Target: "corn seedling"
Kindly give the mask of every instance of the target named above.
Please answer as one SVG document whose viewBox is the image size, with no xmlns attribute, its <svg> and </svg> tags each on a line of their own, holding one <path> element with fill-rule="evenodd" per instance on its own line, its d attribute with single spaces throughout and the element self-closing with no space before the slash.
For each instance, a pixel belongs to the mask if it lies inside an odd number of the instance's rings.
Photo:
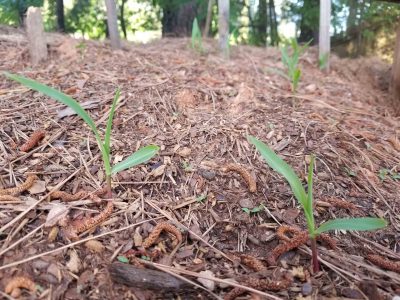
<svg viewBox="0 0 400 300">
<path fill-rule="evenodd" d="M 301 76 L 301 71 L 298 65 L 299 63 L 300 56 L 305 52 L 309 45 L 311 41 L 302 46 L 299 45 L 296 39 L 293 38 L 286 42 L 284 47 L 281 48 L 281 56 L 282 62 L 286 69 L 286 73 L 279 70 L 275 70 L 273 71 L 290 81 L 291 85 L 291 89 L 294 94 L 297 89 Z"/>
<path fill-rule="evenodd" d="M 67 95 L 55 89 L 31 79 L 5 72 L 4 75 L 10 79 L 16 81 L 29 88 L 39 92 L 54 99 L 59 102 L 68 106 L 72 109 L 81 117 L 94 133 L 98 146 L 101 152 L 104 167 L 106 175 L 107 193 L 107 197 L 112 198 L 111 185 L 111 176 L 121 171 L 145 162 L 152 158 L 159 150 L 159 146 L 151 145 L 147 146 L 140 149 L 122 161 L 111 167 L 110 145 L 113 117 L 116 109 L 120 93 L 119 89 L 117 89 L 111 108 L 104 135 L 104 139 L 102 139 L 94 121 L 81 106 L 79 103 Z"/>
<path fill-rule="evenodd" d="M 200 28 L 196 17 L 193 21 L 192 29 L 191 44 L 192 48 L 199 53 L 203 53 L 202 38 L 202 36 Z"/>
<path fill-rule="evenodd" d="M 313 268 L 314 272 L 318 272 L 319 268 L 318 257 L 316 245 L 316 237 L 320 235 L 321 233 L 332 230 L 351 230 L 360 231 L 373 230 L 385 227 L 387 223 L 384 219 L 371 217 L 335 219 L 329 220 L 316 227 L 313 211 L 313 179 L 314 157 L 312 156 L 308 171 L 308 188 L 306 192 L 299 178 L 291 167 L 272 150 L 265 144 L 252 136 L 248 137 L 249 142 L 253 144 L 270 167 L 284 177 L 288 182 L 295 197 L 302 206 L 305 216 L 309 235 L 311 242 Z"/>
</svg>

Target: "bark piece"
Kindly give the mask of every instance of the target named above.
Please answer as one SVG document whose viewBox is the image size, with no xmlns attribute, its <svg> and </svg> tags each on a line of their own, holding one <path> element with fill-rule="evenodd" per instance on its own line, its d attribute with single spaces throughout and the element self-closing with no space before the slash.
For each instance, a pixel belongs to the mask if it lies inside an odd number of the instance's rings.
<svg viewBox="0 0 400 300">
<path fill-rule="evenodd" d="M 124 284 L 128 286 L 155 291 L 162 293 L 167 293 L 171 292 L 176 293 L 186 293 L 193 289 L 192 285 L 167 273 L 162 272 L 160 271 L 141 268 L 127 264 L 116 262 L 110 265 L 108 269 L 112 280 L 117 283 Z"/>
</svg>

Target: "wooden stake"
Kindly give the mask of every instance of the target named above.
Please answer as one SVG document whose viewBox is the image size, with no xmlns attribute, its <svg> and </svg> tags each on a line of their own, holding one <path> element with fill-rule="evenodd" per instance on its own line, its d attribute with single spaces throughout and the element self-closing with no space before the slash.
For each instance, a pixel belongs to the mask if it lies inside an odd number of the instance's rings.
<svg viewBox="0 0 400 300">
<path fill-rule="evenodd" d="M 229 0 L 218 0 L 218 4 L 219 16 L 218 25 L 219 41 L 220 49 L 223 54 L 226 58 L 229 58 L 229 12 L 230 8 L 229 5 Z"/>
<path fill-rule="evenodd" d="M 44 32 L 42 17 L 40 8 L 36 7 L 29 7 L 27 13 L 26 25 L 27 31 L 27 35 L 29 43 L 29 49 L 31 61 L 34 65 L 39 63 L 39 62 L 47 59 L 47 47 L 46 38 Z"/>
<path fill-rule="evenodd" d="M 320 14 L 319 37 L 319 59 L 324 61 L 325 65 L 324 67 L 325 71 L 329 72 L 329 68 L 330 40 L 330 32 L 331 6 L 331 0 L 320 0 Z"/>
</svg>

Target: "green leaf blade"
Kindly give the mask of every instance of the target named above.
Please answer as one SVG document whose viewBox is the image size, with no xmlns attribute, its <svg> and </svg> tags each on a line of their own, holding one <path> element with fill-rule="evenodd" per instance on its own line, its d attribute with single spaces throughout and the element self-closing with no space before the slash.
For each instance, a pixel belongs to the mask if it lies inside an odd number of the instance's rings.
<svg viewBox="0 0 400 300">
<path fill-rule="evenodd" d="M 256 138 L 252 136 L 248 136 L 249 142 L 253 144 L 270 167 L 274 170 L 280 174 L 285 177 L 291 187 L 294 194 L 297 199 L 303 207 L 307 207 L 307 195 L 304 189 L 300 180 L 292 168 L 272 150 L 265 144 Z"/>
<path fill-rule="evenodd" d="M 117 104 L 119 99 L 120 94 L 120 90 L 119 87 L 116 91 L 113 102 L 111 108 L 109 116 L 107 123 L 104 140 L 104 147 L 107 153 L 108 157 L 110 156 L 110 144 L 111 134 L 113 119 Z"/>
<path fill-rule="evenodd" d="M 73 99 L 60 91 L 43 84 L 31 79 L 6 72 L 3 74 L 10 79 L 16 81 L 29 88 L 39 92 L 54 99 L 55 100 L 64 104 L 68 106 L 76 112 L 89 126 L 96 134 L 97 131 L 96 126 L 94 122 L 91 118 L 81 106 L 78 102 Z"/>
<path fill-rule="evenodd" d="M 114 174 L 129 168 L 145 162 L 152 158 L 159 150 L 160 148 L 157 146 L 153 145 L 149 145 L 140 149 L 124 160 L 117 164 L 112 167 L 111 173 Z"/>
<path fill-rule="evenodd" d="M 365 217 L 361 218 L 337 219 L 330 220 L 322 224 L 316 229 L 315 233 L 320 234 L 327 231 L 334 230 L 344 230 L 365 231 L 374 230 L 383 228 L 387 226 L 387 221 L 381 218 Z"/>
</svg>

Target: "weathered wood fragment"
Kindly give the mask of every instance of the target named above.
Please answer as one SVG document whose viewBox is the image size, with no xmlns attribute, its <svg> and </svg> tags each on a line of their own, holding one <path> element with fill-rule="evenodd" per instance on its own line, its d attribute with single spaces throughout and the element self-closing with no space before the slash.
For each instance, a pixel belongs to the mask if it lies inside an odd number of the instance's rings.
<svg viewBox="0 0 400 300">
<path fill-rule="evenodd" d="M 26 23 L 28 42 L 29 40 L 29 51 L 32 64 L 36 64 L 47 59 L 47 47 L 46 38 L 44 32 L 42 17 L 40 8 L 36 7 L 29 7 L 27 13 Z"/>
</svg>

